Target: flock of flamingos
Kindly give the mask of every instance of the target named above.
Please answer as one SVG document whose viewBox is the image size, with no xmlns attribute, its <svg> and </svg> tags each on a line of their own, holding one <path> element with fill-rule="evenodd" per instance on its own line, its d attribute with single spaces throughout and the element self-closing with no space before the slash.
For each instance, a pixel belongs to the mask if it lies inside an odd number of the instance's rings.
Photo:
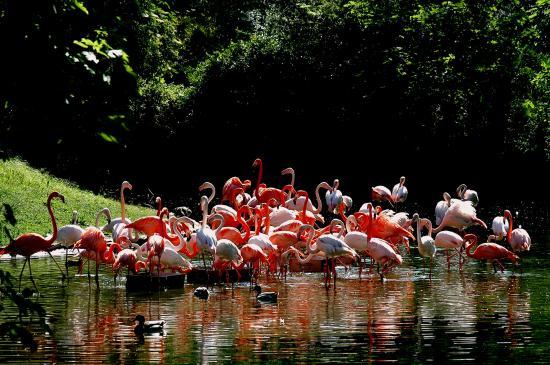
<svg viewBox="0 0 550 365">
<path fill-rule="evenodd" d="M 327 287 L 333 278 L 336 285 L 336 263 L 359 266 L 359 275 L 370 258 L 370 272 L 375 265 L 382 280 L 385 274 L 403 261 L 402 254 L 410 254 L 411 243 L 417 246 L 419 255 L 430 260 L 430 279 L 433 259 L 438 249 L 446 250 L 448 268 L 453 257 L 457 257 L 460 271 L 466 257 L 492 262 L 494 269 L 504 269 L 501 261 L 507 259 L 517 265 L 519 258 L 517 254 L 530 249 L 531 240 L 529 235 L 522 227 L 514 229 L 512 214 L 507 210 L 492 220 L 492 233 L 485 243 L 478 243 L 478 236 L 464 231 L 473 225 L 488 226 L 476 216 L 478 194 L 464 185 L 458 186 L 456 199 L 444 192 L 443 199 L 435 206 L 435 229 L 430 219 L 379 207 L 367 202 L 352 214 L 352 199 L 340 192 L 338 179 L 331 185 L 326 182 L 318 183 L 315 192 L 315 204 L 305 190 L 296 190 L 294 169 L 288 168 L 282 171 L 282 175 L 291 175 L 291 183 L 281 188 L 269 187 L 262 182 L 263 168 L 261 159 L 255 159 L 253 166 L 259 170 L 254 191 L 248 194 L 252 181 L 233 177 L 224 184 L 220 203 L 209 208 L 216 194 L 216 188 L 209 182 L 202 184 L 198 190 L 210 192 L 200 197 L 201 223 L 186 216 L 176 218 L 157 197 L 157 215 L 138 218 L 132 221 L 125 216 L 124 190 L 132 190 L 131 183 L 123 182 L 121 188 L 121 217 L 112 219 L 108 208 L 104 208 L 97 214 L 95 226 L 85 228 L 72 224 L 58 228 L 52 207 L 52 199 L 65 200 L 62 194 L 53 191 L 48 197 L 47 204 L 52 224 L 52 234 L 46 238 L 36 233 L 22 234 L 0 250 L 0 254 L 22 255 L 26 259 L 19 277 L 19 287 L 25 266 L 28 262 L 31 281 L 37 290 L 32 274 L 30 256 L 39 252 L 48 252 L 61 247 L 79 249 L 81 271 L 84 260 L 95 261 L 96 271 L 95 277 L 98 284 L 98 269 L 101 264 L 110 265 L 116 276 L 123 267 L 133 272 L 148 271 L 154 276 L 163 271 L 186 273 L 195 267 L 189 260 L 196 258 L 195 265 L 205 269 L 222 271 L 232 268 L 238 271 L 245 266 L 251 268 L 255 279 L 260 273 L 285 275 L 289 260 L 297 260 L 302 266 L 315 260 L 324 260 L 324 282 Z M 390 205 L 394 209 L 406 200 L 408 193 L 403 176 L 391 191 L 383 186 L 372 187 L 372 201 Z M 323 210 L 338 217 L 327 222 L 322 214 Z M 99 221 L 103 214 L 108 222 L 101 227 Z M 63 277 L 69 274 L 56 263 Z M 325 190 L 324 205 L 320 195 L 321 189 Z"/>
</svg>

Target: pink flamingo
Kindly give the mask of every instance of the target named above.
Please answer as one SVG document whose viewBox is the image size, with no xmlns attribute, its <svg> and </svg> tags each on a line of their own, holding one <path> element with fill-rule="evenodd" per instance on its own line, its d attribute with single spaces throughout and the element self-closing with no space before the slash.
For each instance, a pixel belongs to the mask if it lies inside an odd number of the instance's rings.
<svg viewBox="0 0 550 365">
<path fill-rule="evenodd" d="M 281 202 L 281 200 L 284 195 L 282 195 L 282 191 L 279 189 L 271 187 L 266 187 L 260 190 L 260 186 L 263 175 L 263 164 L 261 159 L 257 158 L 253 163 L 253 167 L 258 167 L 259 169 L 258 173 L 258 177 L 254 194 L 259 204 L 263 203 L 267 203 L 270 199 L 274 199 L 280 204 L 284 204 L 284 198 Z"/>
<path fill-rule="evenodd" d="M 25 257 L 24 264 L 19 277 L 19 291 L 20 289 L 23 272 L 28 261 L 31 282 L 38 293 L 38 289 L 33 278 L 32 273 L 30 257 L 34 254 L 41 251 L 46 251 L 50 256 L 57 266 L 62 274 L 62 280 L 65 280 L 65 275 L 51 254 L 48 250 L 56 240 L 58 235 L 58 230 L 54 214 L 51 205 L 52 200 L 56 198 L 60 199 L 64 204 L 65 201 L 64 196 L 55 191 L 49 194 L 47 201 L 47 206 L 52 224 L 52 236 L 48 239 L 36 233 L 26 233 L 19 236 L 8 244 L 8 245 L 0 249 L 0 255 L 5 254 L 18 254 Z"/>
<path fill-rule="evenodd" d="M 456 200 L 457 201 L 450 205 L 441 223 L 438 227 L 434 229 L 434 233 L 439 233 L 443 228 L 448 227 L 458 228 L 456 229 L 462 230 L 472 225 L 477 224 L 481 226 L 486 229 L 487 225 L 480 219 L 476 215 L 476 210 L 470 202 L 465 202 Z"/>
<path fill-rule="evenodd" d="M 507 240 L 511 247 L 512 251 L 516 252 L 529 251 L 531 244 L 531 239 L 528 233 L 525 229 L 519 228 L 513 229 L 513 220 L 511 212 L 509 210 L 505 210 L 504 215 L 505 219 L 509 219 L 509 225 L 507 235 Z"/>
<path fill-rule="evenodd" d="M 464 241 L 462 237 L 456 233 L 448 230 L 444 230 L 439 232 L 435 237 L 435 246 L 441 248 L 446 249 L 448 269 L 450 269 L 450 259 L 455 255 L 459 255 L 459 269 L 462 270 L 462 252 Z M 449 250 L 455 250 L 456 252 L 452 257 L 449 253 Z"/>
<path fill-rule="evenodd" d="M 405 177 L 403 176 L 402 176 L 399 183 L 395 185 L 392 189 L 391 197 L 393 202 L 397 203 L 401 203 L 405 201 L 406 200 L 408 195 L 408 191 L 406 187 L 404 185 L 405 181 Z"/>
<path fill-rule="evenodd" d="M 242 189 L 244 193 L 251 185 L 251 181 L 246 179 L 243 183 L 238 177 L 232 177 L 226 181 L 223 187 L 222 193 L 222 197 L 221 201 L 222 203 L 226 201 L 232 202 L 233 190 L 238 189 Z"/>
<path fill-rule="evenodd" d="M 476 235 L 471 234 L 466 234 L 464 237 L 466 248 L 466 255 L 478 260 L 491 260 L 496 273 L 497 270 L 495 265 L 497 263 L 503 273 L 504 267 L 500 261 L 501 259 L 510 259 L 516 266 L 520 258 L 512 252 L 501 246 L 495 243 L 487 242 L 478 245 L 474 252 L 472 252 L 473 247 L 476 245 L 478 240 Z"/>
</svg>

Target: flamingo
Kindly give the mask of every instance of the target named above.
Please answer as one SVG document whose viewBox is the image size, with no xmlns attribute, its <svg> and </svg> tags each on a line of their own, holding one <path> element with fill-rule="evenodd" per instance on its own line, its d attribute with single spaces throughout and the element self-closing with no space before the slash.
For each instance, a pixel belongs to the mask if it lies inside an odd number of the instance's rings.
<svg viewBox="0 0 550 365">
<path fill-rule="evenodd" d="M 121 217 L 110 220 L 107 225 L 102 228 L 102 231 L 106 233 L 112 233 L 115 225 L 120 224 L 123 222 L 126 224 L 130 224 L 132 220 L 125 218 L 125 204 L 124 191 L 125 189 L 132 190 L 132 185 L 128 181 L 124 181 L 121 185 L 120 193 L 121 199 Z M 110 211 L 108 215 L 110 218 Z"/>
<path fill-rule="evenodd" d="M 505 210 L 504 215 L 505 219 L 509 219 L 509 225 L 507 235 L 507 240 L 511 247 L 512 251 L 516 252 L 529 251 L 531 244 L 531 239 L 528 233 L 525 229 L 521 228 L 513 229 L 513 220 L 511 212 L 509 210 Z"/>
<path fill-rule="evenodd" d="M 446 192 L 444 193 L 443 194 L 443 200 L 439 201 L 436 205 L 435 210 L 435 218 L 436 225 L 440 225 L 450 205 L 459 200 L 455 199 L 452 199 L 450 195 Z"/>
<path fill-rule="evenodd" d="M 250 229 L 248 223 L 242 218 L 242 214 L 247 211 L 250 216 L 252 215 L 251 208 L 246 205 L 241 207 L 240 207 L 237 213 L 237 220 L 242 226 L 244 230 L 244 233 L 241 233 L 237 228 L 231 227 L 224 227 L 218 231 L 216 235 L 217 239 L 228 239 L 234 243 L 238 246 L 241 246 L 247 242 L 250 236 Z"/>
<path fill-rule="evenodd" d="M 420 219 L 418 213 L 413 214 L 413 221 L 416 221 L 417 236 L 418 248 L 420 255 L 424 258 L 429 258 L 430 262 L 430 272 L 429 276 L 431 281 L 433 259 L 436 253 L 436 247 L 435 242 L 431 235 L 432 235 L 432 225 L 430 219 Z M 428 226 L 428 236 L 421 236 L 421 232 L 423 227 Z"/>
<path fill-rule="evenodd" d="M 227 201 L 231 202 L 231 198 L 233 197 L 233 190 L 237 189 L 241 189 L 245 192 L 251 185 L 251 181 L 246 179 L 243 183 L 238 177 L 232 177 L 226 181 L 223 187 L 222 193 L 222 197 L 221 202 Z"/>
<path fill-rule="evenodd" d="M 390 190 L 386 187 L 381 185 L 377 185 L 379 186 L 372 187 L 372 197 L 371 197 L 373 201 L 379 201 L 381 202 L 385 200 L 387 201 L 393 206 L 394 202 Z"/>
<path fill-rule="evenodd" d="M 342 192 L 338 188 L 340 183 L 339 179 L 335 179 L 332 186 L 330 190 L 325 193 L 325 198 L 327 205 L 327 209 L 332 213 L 337 214 L 338 212 L 337 208 L 343 203 L 343 196 Z"/>
<path fill-rule="evenodd" d="M 466 184 L 461 184 L 457 189 L 457 194 L 459 198 L 463 201 L 470 201 L 475 208 L 479 202 L 479 200 L 478 193 L 474 190 L 467 189 L 467 188 Z"/>
<path fill-rule="evenodd" d="M 314 207 L 312 202 L 304 196 L 296 196 L 294 199 L 290 198 L 284 203 L 285 207 L 289 209 L 298 211 L 303 209 L 304 204 L 306 204 L 306 209 L 317 215 L 321 212 L 322 208 L 322 201 L 320 197 L 320 193 L 319 192 L 321 188 L 329 190 L 327 193 L 333 188 L 326 182 L 322 182 L 317 185 L 315 192 L 317 204 L 317 208 Z"/>
<path fill-rule="evenodd" d="M 446 249 L 448 269 L 450 269 L 450 261 L 451 257 L 449 254 L 449 250 L 455 250 L 459 256 L 459 269 L 462 269 L 462 250 L 464 242 L 463 238 L 455 232 L 444 230 L 436 234 L 435 239 L 435 246 L 441 248 Z"/>
<path fill-rule="evenodd" d="M 101 228 L 105 233 L 105 231 L 111 222 L 111 214 L 109 208 L 105 207 L 96 214 L 95 223 L 95 227 L 99 228 L 99 220 L 102 214 L 103 215 L 104 215 L 107 220 L 107 224 L 103 227 Z"/>
<path fill-rule="evenodd" d="M 58 267 L 62 275 L 62 279 L 64 282 L 65 274 L 62 270 L 48 250 L 56 240 L 58 235 L 57 225 L 51 204 L 52 200 L 56 198 L 65 203 L 65 197 L 56 191 L 50 193 L 47 200 L 47 206 L 52 224 L 52 236 L 48 239 L 36 233 L 26 233 L 19 236 L 4 247 L 0 249 L 0 255 L 5 254 L 18 254 L 25 257 L 25 261 L 19 277 L 19 290 L 20 292 L 23 272 L 28 261 L 31 282 L 38 293 L 38 289 L 35 283 L 32 274 L 31 263 L 30 256 L 38 252 L 46 251 Z"/>
<path fill-rule="evenodd" d="M 406 200 L 408 195 L 408 191 L 406 187 L 404 186 L 405 180 L 405 176 L 402 176 L 399 183 L 395 185 L 392 189 L 391 198 L 393 202 L 398 203 L 402 203 Z"/>
<path fill-rule="evenodd" d="M 516 265 L 518 265 L 519 257 L 502 246 L 495 243 L 490 242 L 479 244 L 476 248 L 474 252 L 472 252 L 473 247 L 476 245 L 478 240 L 476 235 L 471 234 L 465 234 L 464 239 L 467 257 L 468 256 L 478 260 L 488 260 L 492 261 L 495 272 L 497 271 L 495 264 L 498 264 L 503 273 L 504 267 L 500 261 L 501 259 L 509 259 Z"/>
<path fill-rule="evenodd" d="M 204 252 L 206 251 L 210 252 L 213 258 L 215 257 L 217 241 L 217 233 L 222 229 L 224 224 L 224 218 L 220 215 L 216 215 L 211 219 L 221 219 L 222 222 L 214 232 L 210 227 L 207 226 L 208 198 L 205 196 L 201 196 L 200 202 L 200 206 L 202 211 L 202 220 L 201 227 L 197 231 L 196 240 L 198 248 L 202 255 L 204 266 L 206 270 L 206 263 L 204 259 Z"/>
<path fill-rule="evenodd" d="M 443 219 L 438 227 L 434 229 L 434 233 L 440 232 L 443 228 L 447 227 L 451 227 L 456 228 L 462 230 L 472 225 L 476 224 L 480 225 L 485 229 L 487 228 L 486 224 L 480 219 L 476 215 L 476 211 L 471 202 L 466 201 L 466 202 L 457 200 L 449 206 L 447 211 Z"/>
<path fill-rule="evenodd" d="M 281 171 L 281 175 L 286 175 L 290 174 L 291 175 L 291 179 L 290 186 L 294 187 L 295 181 L 295 172 L 293 168 L 291 167 L 289 167 Z M 291 197 L 291 193 L 290 191 L 287 195 L 287 199 L 290 199 Z"/>
<path fill-rule="evenodd" d="M 168 210 L 165 206 L 161 211 L 160 216 L 150 216 L 142 217 L 137 219 L 133 222 L 124 227 L 129 230 L 131 229 L 142 232 L 149 237 L 155 234 L 161 235 L 163 237 L 167 239 L 174 244 L 179 244 L 179 239 L 176 235 L 167 233 L 166 226 L 163 217 L 168 215 Z"/>
<path fill-rule="evenodd" d="M 243 263 L 248 263 L 251 265 L 253 272 L 251 279 L 253 277 L 257 279 L 259 269 L 262 262 L 268 264 L 268 255 L 263 251 L 261 247 L 255 244 L 251 243 L 247 243 L 240 248 L 241 255 L 243 259 Z"/>
<path fill-rule="evenodd" d="M 227 264 L 231 266 L 236 270 L 238 278 L 240 279 L 239 267 L 243 262 L 243 258 L 239 249 L 234 243 L 229 240 L 225 239 L 221 239 L 217 241 L 216 248 L 216 258 L 222 261 L 222 263 Z M 226 272 L 226 277 L 228 282 L 227 270 Z"/>
<path fill-rule="evenodd" d="M 253 162 L 253 167 L 258 167 L 259 169 L 258 173 L 258 177 L 254 194 L 259 204 L 263 203 L 267 203 L 270 199 L 274 199 L 281 204 L 284 204 L 285 200 L 281 197 L 284 197 L 281 190 L 276 188 L 270 187 L 266 187 L 260 190 L 260 186 L 263 175 L 263 164 L 262 159 L 258 158 Z"/>
<path fill-rule="evenodd" d="M 358 224 L 355 216 L 351 215 L 346 222 L 346 226 L 348 233 L 345 235 L 344 240 L 345 243 L 352 248 L 359 254 L 366 252 L 369 243 L 369 239 L 367 234 L 357 230 L 353 230 L 352 225 L 357 228 Z M 359 277 L 361 277 L 362 270 L 362 266 L 361 257 L 359 257 L 360 262 L 359 265 Z"/>
<path fill-rule="evenodd" d="M 407 237 L 414 240 L 414 236 L 412 234 L 409 230 L 404 228 L 397 222 L 392 220 L 391 217 L 385 214 L 377 214 L 375 218 L 372 214 L 372 204 L 368 203 L 367 204 L 370 213 L 371 227 L 371 231 L 369 237 L 375 238 L 379 238 L 390 241 L 393 240 L 400 240 Z M 360 216 L 365 213 L 359 213 Z M 406 245 L 409 246 L 407 242 Z M 409 252 L 408 246 L 407 248 Z"/>
<path fill-rule="evenodd" d="M 94 252 L 93 258 L 94 257 L 96 262 L 96 266 L 95 279 L 97 287 L 99 287 L 98 271 L 101 260 L 107 250 L 107 244 L 105 236 L 101 230 L 95 227 L 88 227 L 82 234 L 81 239 L 74 244 L 74 248 L 83 249 L 90 252 Z"/>
<path fill-rule="evenodd" d="M 65 260 L 66 275 L 68 278 L 68 264 L 67 260 L 68 256 L 68 249 L 76 242 L 80 239 L 84 229 L 76 224 L 77 222 L 78 213 L 75 209 L 72 214 L 72 223 L 68 225 L 62 226 L 60 229 L 59 227 L 56 241 L 60 246 L 64 247 L 66 251 Z"/>
<path fill-rule="evenodd" d="M 311 245 L 315 230 L 310 224 L 305 224 L 301 228 L 298 234 L 300 237 L 308 229 L 309 233 L 306 244 L 308 255 L 304 260 L 299 255 L 295 255 L 299 262 L 303 264 L 309 262 L 316 254 L 321 253 L 325 255 L 327 259 L 331 259 L 342 256 L 350 256 L 356 259 L 357 255 L 355 250 L 350 247 L 341 239 L 342 235 L 345 230 L 345 225 L 340 219 L 333 219 L 330 226 L 330 230 L 331 232 L 333 227 L 339 225 L 341 228 L 340 234 L 336 237 L 331 234 L 324 234 L 318 237 L 314 246 L 312 249 Z M 325 268 L 325 285 L 328 285 L 328 262 Z M 332 267 L 334 278 L 334 285 L 336 285 L 336 272 L 334 262 Z M 292 247 L 296 253 L 301 253 Z"/>
<path fill-rule="evenodd" d="M 160 256 L 160 265 L 158 256 L 153 256 L 151 259 L 151 264 L 163 270 L 170 270 L 173 272 L 178 272 L 183 274 L 187 273 L 192 270 L 193 266 L 189 261 L 184 258 L 175 250 L 169 247 L 165 247 Z"/>
<path fill-rule="evenodd" d="M 509 223 L 504 216 L 498 216 L 493 219 L 492 223 L 491 228 L 494 234 L 496 242 L 497 241 L 501 241 L 505 236 L 506 238 L 509 227 Z"/>
<path fill-rule="evenodd" d="M 115 279 L 121 267 L 123 266 L 127 267 L 136 273 L 140 271 L 140 269 L 146 265 L 142 260 L 141 251 L 139 245 L 130 242 L 128 238 L 122 235 L 117 242 L 118 246 L 122 246 L 122 241 L 126 241 L 125 244 L 127 246 L 132 246 L 138 250 L 134 250 L 130 248 L 122 249 L 117 255 L 113 264 L 113 270 L 115 273 Z"/>
</svg>

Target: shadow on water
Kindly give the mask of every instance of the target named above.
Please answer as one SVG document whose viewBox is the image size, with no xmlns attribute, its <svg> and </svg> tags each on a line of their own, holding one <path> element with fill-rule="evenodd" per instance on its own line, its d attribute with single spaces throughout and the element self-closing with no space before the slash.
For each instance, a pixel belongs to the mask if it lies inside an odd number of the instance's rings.
<svg viewBox="0 0 550 365">
<path fill-rule="evenodd" d="M 549 218 L 543 207 L 542 213 L 531 211 L 523 220 L 533 222 L 529 228 L 534 244 L 522 263 L 523 273 L 507 264 L 505 272 L 494 274 L 491 265 L 469 260 L 460 274 L 455 263 L 448 272 L 444 255 L 438 254 L 431 283 L 416 250 L 382 282 L 375 276 L 359 279 L 356 267 L 349 272 L 340 267 L 336 290 L 323 288 L 319 274 L 294 274 L 284 283 L 274 279 L 263 279 L 264 290 L 279 291 L 278 304 L 259 305 L 246 284 L 239 285 L 233 290 L 216 287 L 207 302 L 194 297 L 192 284 L 181 289 L 149 293 L 127 293 L 122 279 L 115 286 L 111 272 L 103 267 L 100 277 L 101 291 L 89 286 L 86 274 L 74 277 L 63 287 L 52 261 L 44 256 L 33 260 L 33 272 L 42 294 L 37 299 L 48 311 L 47 321 L 53 332 L 37 336 L 38 351 L 30 352 L 0 337 L 0 362 L 157 363 L 256 362 L 271 361 L 279 363 L 321 361 L 325 362 L 362 361 L 434 362 L 463 361 L 493 363 L 505 358 L 507 363 L 546 361 L 550 358 L 550 299 L 548 270 L 550 266 L 548 227 L 542 223 Z M 142 314 L 148 319 L 162 319 L 167 322 L 162 334 L 139 336 L 134 335 L 132 321 L 136 314 Z M 0 262 L 1 268 L 17 275 L 24 260 L 4 257 Z M 16 320 L 16 308 L 8 307 L 2 313 L 4 320 Z M 493 214 L 493 210 L 484 212 L 484 217 Z"/>
</svg>

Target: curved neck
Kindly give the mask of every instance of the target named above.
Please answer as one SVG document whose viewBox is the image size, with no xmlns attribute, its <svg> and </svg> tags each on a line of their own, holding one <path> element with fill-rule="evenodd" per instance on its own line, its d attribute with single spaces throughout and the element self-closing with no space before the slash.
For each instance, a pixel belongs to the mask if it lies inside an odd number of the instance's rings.
<svg viewBox="0 0 550 365">
<path fill-rule="evenodd" d="M 209 197 L 208 198 L 208 203 L 210 203 L 213 199 L 215 196 L 216 192 L 215 187 L 212 183 L 208 182 L 204 182 L 199 188 L 199 192 L 200 191 L 207 189 L 211 189 L 211 193 Z"/>
<path fill-rule="evenodd" d="M 507 209 L 504 213 L 504 220 L 508 219 L 509 221 L 509 225 L 507 235 L 507 241 L 510 242 L 513 229 L 513 220 L 511 212 L 508 210 Z"/>
<path fill-rule="evenodd" d="M 467 256 L 475 258 L 474 252 L 473 254 L 472 251 L 471 251 L 476 244 L 477 242 L 477 237 L 474 235 L 469 234 L 464 237 L 465 239 L 466 252 Z M 469 245 L 466 244 L 469 242 L 471 241 L 471 244 Z"/>
<path fill-rule="evenodd" d="M 117 248 L 119 252 L 123 250 L 122 249 L 121 246 L 117 243 L 112 243 L 109 248 L 109 249 L 105 251 L 103 257 L 104 261 L 109 261 L 113 259 L 114 259 L 114 249 Z"/>
<path fill-rule="evenodd" d="M 124 192 L 125 188 L 124 185 L 121 189 L 121 215 L 122 223 L 125 224 L 125 201 Z"/>
<path fill-rule="evenodd" d="M 175 248 L 176 252 L 182 251 L 185 255 L 190 256 L 191 256 L 188 251 L 186 246 L 187 242 L 185 238 L 182 234 L 179 228 L 179 224 L 176 219 L 176 221 L 173 227 L 174 232 L 179 239 L 179 243 Z"/>
<path fill-rule="evenodd" d="M 201 199 L 202 218 L 201 225 L 202 229 L 205 229 L 207 221 L 208 211 L 208 201 L 206 196 L 202 196 Z"/>
<path fill-rule="evenodd" d="M 300 191 L 299 194 L 300 195 L 305 197 L 305 199 L 302 210 L 301 215 L 301 221 L 304 223 L 306 223 L 306 213 L 307 207 L 309 200 L 309 196 L 307 192 L 305 191 Z"/>
<path fill-rule="evenodd" d="M 317 209 L 316 207 L 313 211 L 314 214 L 317 214 L 321 212 L 322 208 L 322 200 L 321 200 L 319 192 L 320 192 L 320 188 L 324 186 L 327 183 L 323 182 L 319 184 L 318 184 L 316 188 L 315 195 L 316 193 Z"/>
<path fill-rule="evenodd" d="M 48 241 L 51 245 L 56 240 L 58 235 L 58 231 L 55 217 L 51 205 L 52 197 L 48 197 L 47 205 L 52 224 L 52 227 L 53 233 Z"/>
<path fill-rule="evenodd" d="M 259 190 L 260 184 L 263 177 L 263 164 L 261 159 L 258 159 L 259 170 L 258 173 L 258 177 L 254 194 L 258 200 L 260 199 Z"/>
<path fill-rule="evenodd" d="M 102 210 L 97 213 L 95 223 L 96 228 L 99 228 L 99 219 L 102 214 L 105 216 L 109 224 L 111 220 L 111 214 L 109 209 L 107 208 L 103 208 Z"/>
<path fill-rule="evenodd" d="M 242 217 L 243 212 L 248 211 L 246 212 L 250 212 L 250 208 L 247 206 L 243 206 L 238 210 L 237 215 L 237 220 L 242 226 L 245 232 L 241 234 L 241 238 L 242 237 L 244 242 L 248 242 L 248 241 L 250 237 L 250 228 L 248 224 Z"/>
</svg>

